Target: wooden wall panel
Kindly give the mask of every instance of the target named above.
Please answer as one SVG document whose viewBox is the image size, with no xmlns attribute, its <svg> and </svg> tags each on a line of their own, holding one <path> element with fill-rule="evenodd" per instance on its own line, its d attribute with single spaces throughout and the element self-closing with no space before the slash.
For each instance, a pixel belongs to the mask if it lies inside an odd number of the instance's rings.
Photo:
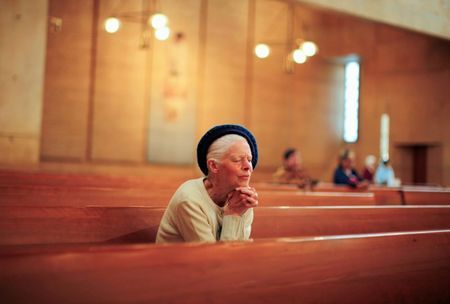
<svg viewBox="0 0 450 304">
<path fill-rule="evenodd" d="M 363 157 L 371 152 L 378 156 L 379 150 L 379 128 L 381 114 L 386 113 L 390 115 L 391 120 L 390 141 L 392 164 L 401 178 L 410 181 L 412 169 L 408 159 L 402 151 L 395 149 L 395 145 L 402 144 L 429 144 L 444 143 L 447 130 L 445 109 L 448 104 L 448 74 L 449 64 L 444 58 L 448 55 L 450 44 L 441 40 L 385 26 L 376 25 L 375 29 L 377 37 L 373 55 L 366 59 L 373 61 L 364 72 L 362 80 L 361 123 L 361 140 L 358 144 L 357 151 Z M 444 173 L 446 160 L 440 156 L 441 164 L 436 166 L 436 159 L 429 161 L 428 173 L 433 172 L 429 177 L 430 182 L 448 184 Z"/>
<path fill-rule="evenodd" d="M 406 176 L 411 172 L 411 167 L 405 154 L 400 152 L 396 155 L 395 143 L 443 143 L 447 132 L 445 110 L 448 104 L 448 73 L 449 67 L 448 58 L 450 42 L 443 40 L 357 18 L 325 12 L 314 9 L 305 8 L 301 11 L 305 16 L 304 20 L 308 25 L 309 33 L 318 43 L 320 50 L 319 56 L 329 58 L 351 54 L 358 54 L 361 58 L 361 78 L 359 139 L 356 144 L 348 145 L 356 151 L 357 168 L 362 169 L 365 155 L 372 154 L 379 156 L 380 118 L 383 113 L 389 114 L 391 118 L 390 150 L 394 168 Z M 434 162 L 428 170 L 441 170 L 433 174 L 432 180 L 437 181 L 440 176 L 446 176 L 445 169 L 447 162 L 445 156 L 439 169 Z M 448 179 L 442 178 L 441 183 L 448 184 Z"/>
<path fill-rule="evenodd" d="M 81 160 L 85 159 L 86 149 L 89 91 L 91 83 L 90 75 L 91 61 L 91 44 L 93 8 L 94 0 L 77 1 L 73 0 L 50 0 L 49 16 L 62 19 L 62 27 L 60 31 L 55 31 L 52 26 L 48 26 L 48 40 L 46 58 L 46 74 L 44 90 L 44 107 L 42 129 L 42 136 L 41 159 L 60 159 Z"/>
<path fill-rule="evenodd" d="M 245 87 L 247 38 L 248 0 L 236 1 L 208 0 L 207 4 L 206 29 L 204 57 L 204 65 L 201 101 L 199 108 L 199 129 L 201 134 L 214 125 L 224 123 L 236 123 L 243 124 L 245 120 Z"/>
<path fill-rule="evenodd" d="M 142 10 L 142 1 L 138 0 L 128 1 L 114 1 L 100 1 L 97 48 L 95 87 L 95 92 L 93 112 L 92 149 L 91 160 L 98 161 L 143 162 L 145 154 L 146 108 L 145 92 L 148 69 L 146 62 L 149 50 L 140 48 L 139 44 L 142 24 L 124 21 L 121 29 L 115 34 L 106 33 L 103 29 L 103 23 L 106 18 L 115 13 L 134 12 Z"/>
<path fill-rule="evenodd" d="M 276 1 L 257 1 L 256 10 L 256 41 L 271 41 L 272 54 L 266 59 L 254 59 L 254 73 L 252 108 L 252 125 L 259 140 L 261 152 L 261 166 L 273 168 L 280 165 L 283 151 L 288 147 L 297 147 L 301 153 L 305 168 L 316 178 L 328 179 L 335 166 L 335 153 L 339 150 L 343 108 L 343 93 L 342 89 L 343 77 L 343 65 L 331 63 L 318 58 L 312 58 L 306 63 L 302 65 L 294 65 L 294 71 L 288 74 L 283 67 L 284 61 L 288 53 L 292 48 L 292 40 L 289 40 L 289 15 L 292 11 L 287 3 Z M 305 20 L 314 18 L 314 13 L 300 9 L 296 9 L 296 19 Z M 305 36 L 304 27 L 296 20 L 292 38 Z"/>
<path fill-rule="evenodd" d="M 152 46 L 151 93 L 148 102 L 150 103 L 147 141 L 148 145 L 147 156 L 149 161 L 153 163 L 191 164 L 195 162 L 195 151 L 197 140 L 197 124 L 199 68 L 199 48 L 201 4 L 200 0 L 179 1 L 175 0 L 160 1 L 160 8 L 168 16 L 171 35 L 167 41 L 154 41 Z"/>
<path fill-rule="evenodd" d="M 266 42 L 266 37 L 271 42 L 278 43 L 271 47 L 271 53 L 268 58 L 260 59 L 253 56 L 253 73 L 251 109 L 251 125 L 259 144 L 259 167 L 276 167 L 280 161 L 281 154 L 291 137 L 292 125 L 296 115 L 292 110 L 292 100 L 293 80 L 292 76 L 284 72 L 284 60 L 286 53 L 284 44 L 287 38 L 287 28 L 288 4 L 278 1 L 256 1 L 255 12 L 255 43 Z"/>
<path fill-rule="evenodd" d="M 336 166 L 337 153 L 342 147 L 342 139 L 341 141 L 343 121 L 344 103 L 343 97 L 344 69 L 343 64 L 333 64 L 319 60 L 319 58 L 312 58 L 307 63 L 296 67 L 294 93 L 294 103 L 291 109 L 296 114 L 296 118 L 292 127 L 294 142 L 289 144 L 298 148 L 302 155 L 305 168 L 314 177 L 323 180 L 329 180 Z"/>
<path fill-rule="evenodd" d="M 6 0 L 0 2 L 0 163 L 16 164 L 27 163 L 37 163 L 39 159 L 40 133 L 45 60 L 45 53 L 48 0 L 30 1 L 18 1 Z"/>
</svg>

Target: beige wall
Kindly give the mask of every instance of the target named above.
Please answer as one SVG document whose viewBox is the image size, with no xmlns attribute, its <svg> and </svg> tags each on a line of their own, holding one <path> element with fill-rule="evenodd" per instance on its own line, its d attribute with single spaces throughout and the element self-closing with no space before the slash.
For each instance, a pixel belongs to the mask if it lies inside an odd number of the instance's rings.
<svg viewBox="0 0 450 304">
<path fill-rule="evenodd" d="M 429 0 L 425 1 L 421 0 L 379 0 L 375 1 L 371 0 L 366 1 L 356 0 L 342 0 L 338 1 L 332 0 L 295 0 L 301 3 L 306 3 L 316 5 L 357 16 L 384 23 L 409 29 L 447 39 L 450 39 L 450 21 L 449 17 L 450 5 L 450 1 L 446 0 Z"/>
<path fill-rule="evenodd" d="M 45 51 L 47 20 L 47 0 L 25 1 L 4 0 L 0 2 L 0 112 L 0 157 L 2 163 L 36 163 L 39 159 L 39 150 L 41 127 L 41 117 L 43 93 Z"/>
<path fill-rule="evenodd" d="M 144 157 L 146 106 L 146 76 L 148 72 L 147 57 L 150 50 L 139 48 L 139 40 L 142 26 L 138 23 L 124 23 L 120 31 L 113 35 L 106 33 L 103 29 L 103 21 L 119 8 L 123 12 L 142 11 L 142 1 L 135 0 L 131 1 L 99 1 L 99 21 L 96 27 L 98 38 L 96 42 L 97 52 L 96 62 L 95 85 L 93 104 L 92 141 L 91 153 L 90 157 L 95 161 L 144 162 Z"/>
<path fill-rule="evenodd" d="M 204 58 L 200 58 L 203 64 L 201 72 L 203 79 L 199 109 L 198 128 L 201 134 L 216 124 L 227 123 L 245 124 L 248 118 L 244 117 L 246 104 L 245 99 L 246 84 L 245 80 L 246 72 L 246 56 L 248 36 L 248 0 L 236 1 L 208 0 L 204 18 L 206 18 L 204 33 Z"/>
<path fill-rule="evenodd" d="M 450 151 L 448 86 L 450 45 L 447 41 L 373 22 L 287 1 L 269 0 L 226 1 L 222 0 L 191 0 L 179 6 L 175 0 L 160 0 L 160 6 L 168 15 L 174 32 L 181 31 L 187 34 L 190 52 L 189 63 L 189 81 L 190 97 L 196 105 L 196 139 L 212 125 L 222 123 L 239 123 L 248 126 L 256 135 L 260 149 L 260 169 L 270 172 L 279 164 L 282 152 L 287 147 L 297 147 L 301 152 L 306 167 L 314 177 L 330 181 L 339 150 L 346 146 L 341 139 L 343 118 L 343 64 L 340 57 L 357 53 L 361 58 L 361 92 L 359 141 L 351 146 L 356 152 L 359 169 L 366 154 L 379 154 L 379 119 L 383 112 L 391 116 L 391 134 L 390 149 L 394 167 L 402 178 L 411 175 L 410 157 L 398 149 L 400 145 L 417 143 L 434 145 L 430 153 L 429 181 L 450 184 Z M 58 33 L 49 32 L 45 84 L 45 105 L 43 118 L 41 155 L 44 160 L 68 161 L 73 160 L 95 163 L 126 163 L 145 164 L 149 136 L 152 102 L 160 96 L 167 67 L 165 42 L 152 41 L 148 49 L 139 48 L 140 25 L 127 23 L 116 35 L 107 34 L 102 29 L 104 18 L 120 7 L 121 12 L 142 9 L 142 1 L 66 0 L 50 0 L 50 13 L 63 17 L 63 31 Z M 287 74 L 283 68 L 283 61 L 287 52 L 286 42 L 290 35 L 314 40 L 320 47 L 319 55 Z M 269 58 L 262 60 L 253 56 L 253 44 L 263 41 L 278 42 Z M 290 9 L 295 9 L 295 27 L 289 32 Z M 20 104 L 7 110 L 28 113 L 29 109 Z"/>
</svg>

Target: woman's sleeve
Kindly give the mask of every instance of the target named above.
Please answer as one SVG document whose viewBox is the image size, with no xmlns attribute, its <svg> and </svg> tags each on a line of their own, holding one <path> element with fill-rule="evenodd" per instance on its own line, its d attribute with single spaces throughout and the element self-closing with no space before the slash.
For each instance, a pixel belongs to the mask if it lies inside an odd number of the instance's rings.
<svg viewBox="0 0 450 304">
<path fill-rule="evenodd" d="M 178 229 L 180 234 L 183 238 L 185 242 L 216 242 L 215 236 L 212 230 L 212 227 L 208 220 L 207 216 L 198 205 L 190 203 L 183 202 L 178 204 L 175 211 L 176 225 Z"/>
<path fill-rule="evenodd" d="M 221 233 L 220 240 L 224 241 L 239 240 L 248 240 L 250 236 L 251 232 L 251 227 L 253 220 L 253 208 L 249 208 L 242 216 L 232 215 L 225 215 L 223 218 L 222 228 Z"/>
</svg>

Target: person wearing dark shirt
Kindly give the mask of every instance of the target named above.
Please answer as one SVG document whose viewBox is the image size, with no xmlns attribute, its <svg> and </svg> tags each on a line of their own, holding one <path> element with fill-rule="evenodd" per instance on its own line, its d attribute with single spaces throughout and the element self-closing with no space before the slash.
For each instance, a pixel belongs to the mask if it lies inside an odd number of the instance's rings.
<svg viewBox="0 0 450 304">
<path fill-rule="evenodd" d="M 347 185 L 353 188 L 363 189 L 368 187 L 368 182 L 361 177 L 358 173 L 353 167 L 353 159 L 354 157 L 352 151 L 346 150 L 339 156 L 339 164 L 334 173 L 333 182 L 338 185 Z"/>
</svg>

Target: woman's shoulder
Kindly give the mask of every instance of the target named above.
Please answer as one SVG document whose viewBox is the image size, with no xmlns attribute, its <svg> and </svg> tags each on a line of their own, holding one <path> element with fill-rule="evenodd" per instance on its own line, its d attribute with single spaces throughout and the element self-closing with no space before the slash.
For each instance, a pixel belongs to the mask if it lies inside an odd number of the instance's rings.
<svg viewBox="0 0 450 304">
<path fill-rule="evenodd" d="M 202 196 L 203 178 L 194 179 L 188 180 L 183 183 L 179 187 L 175 192 L 171 200 L 171 204 L 190 203 L 194 203 L 199 200 Z"/>
<path fill-rule="evenodd" d="M 197 191 L 202 189 L 200 188 L 203 187 L 203 178 L 194 178 L 196 179 L 191 179 L 186 181 L 180 185 L 176 191 L 176 193 L 189 193 L 193 191 Z"/>
</svg>

